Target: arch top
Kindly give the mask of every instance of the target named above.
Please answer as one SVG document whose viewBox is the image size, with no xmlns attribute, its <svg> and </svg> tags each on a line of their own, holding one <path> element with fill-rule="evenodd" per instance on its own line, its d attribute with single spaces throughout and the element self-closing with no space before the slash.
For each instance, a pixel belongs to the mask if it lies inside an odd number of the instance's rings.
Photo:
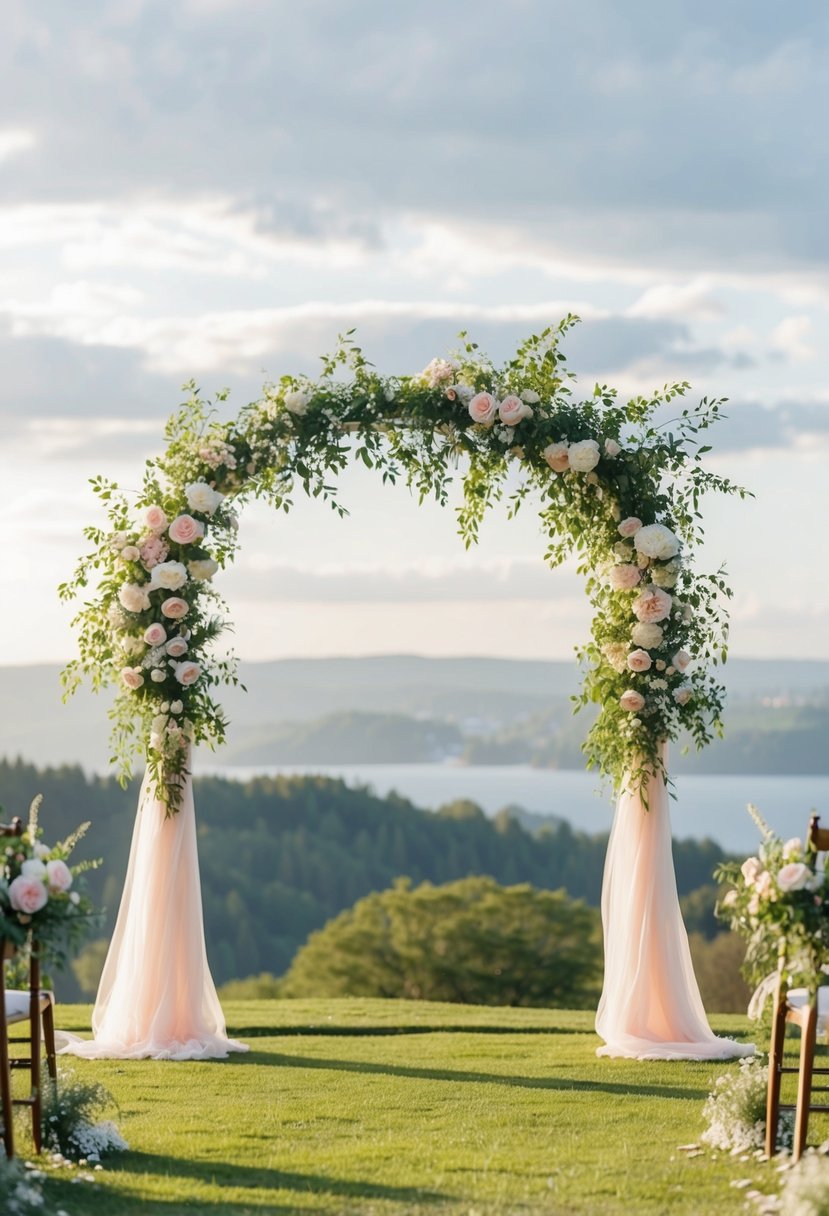
<svg viewBox="0 0 829 1216">
<path fill-rule="evenodd" d="M 513 514 L 531 493 L 537 497 L 546 559 L 552 567 L 576 551 L 594 612 L 591 638 L 577 651 L 584 677 L 576 708 L 595 701 L 600 708 L 585 745 L 588 762 L 619 783 L 625 774 L 637 786 L 662 765 L 662 741 L 686 734 L 701 748 L 720 728 L 724 692 L 712 669 L 726 657 L 728 587 L 722 569 L 707 575 L 695 570 L 692 555 L 703 534 L 699 502 L 705 492 L 746 495 L 743 489 L 705 469 L 700 437 L 721 415 L 721 399 L 685 406 L 688 383 L 670 384 L 654 395 L 621 401 L 614 389 L 597 385 L 588 399 L 579 401 L 559 343 L 578 319 L 571 316 L 524 341 L 507 363 L 498 368 L 468 339 L 451 358 L 436 358 L 418 375 L 380 376 L 348 333 L 324 362 L 320 379 L 285 376 L 227 422 L 216 411 L 226 392 L 208 404 L 191 383 L 189 399 L 167 422 L 165 452 L 147 463 L 141 493 L 132 497 L 103 476 L 91 482 L 106 511 L 106 524 L 84 530 L 91 549 L 59 592 L 66 601 L 93 592 L 74 617 L 80 652 L 62 673 L 67 697 L 86 676 L 96 689 L 115 682 L 119 689 L 113 709 L 113 753 L 124 781 L 143 748 L 157 789 L 174 814 L 193 742 L 222 743 L 228 724 L 214 690 L 237 680 L 234 657 L 214 651 L 227 615 L 212 578 L 235 557 L 239 508 L 254 497 L 290 512 L 295 489 L 326 500 L 343 515 L 335 478 L 352 460 L 360 460 L 390 482 L 402 480 L 417 494 L 445 504 L 457 466 L 464 493 L 456 523 L 467 546 L 475 542 L 484 513 L 504 497 L 507 469 L 519 469 L 519 483 L 506 499 Z M 661 420 L 670 403 L 673 421 Z"/>
</svg>

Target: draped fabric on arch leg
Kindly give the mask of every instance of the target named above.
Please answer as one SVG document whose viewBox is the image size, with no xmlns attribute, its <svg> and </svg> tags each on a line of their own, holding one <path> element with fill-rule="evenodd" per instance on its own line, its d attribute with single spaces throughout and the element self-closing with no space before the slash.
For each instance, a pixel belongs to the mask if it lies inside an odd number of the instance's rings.
<svg viewBox="0 0 829 1216">
<path fill-rule="evenodd" d="M 619 797 L 607 850 L 602 896 L 605 961 L 604 986 L 596 1017 L 596 1031 L 606 1044 L 597 1050 L 598 1055 L 647 1059 L 724 1059 L 754 1054 L 754 1046 L 715 1036 L 708 1023 L 693 969 L 688 940 L 679 905 L 671 845 L 669 798 L 664 777 L 652 775 L 647 787 L 648 810 L 640 794 L 624 787 Z"/>
<path fill-rule="evenodd" d="M 126 879 L 117 921 L 101 979 L 92 1019 L 93 1041 L 84 1041 L 68 1035 L 61 1052 L 92 1058 L 204 1059 L 225 1056 L 231 1051 L 247 1051 L 247 1045 L 227 1038 L 224 1017 L 209 969 L 205 946 L 192 779 L 187 776 L 180 811 L 168 819 L 164 804 L 156 798 L 147 773 L 142 784 Z"/>
</svg>

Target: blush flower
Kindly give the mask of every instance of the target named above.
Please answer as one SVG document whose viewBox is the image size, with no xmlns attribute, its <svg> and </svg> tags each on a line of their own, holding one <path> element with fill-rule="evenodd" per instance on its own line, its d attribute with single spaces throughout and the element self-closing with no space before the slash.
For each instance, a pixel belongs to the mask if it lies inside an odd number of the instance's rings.
<svg viewBox="0 0 829 1216">
<path fill-rule="evenodd" d="M 197 521 L 191 516 L 187 514 L 181 514 L 170 525 L 168 532 L 171 539 L 178 544 L 191 544 L 203 538 L 204 534 L 204 524 Z"/>
<path fill-rule="evenodd" d="M 550 444 L 544 449 L 543 454 L 544 458 L 551 469 L 556 472 L 563 472 L 569 468 L 569 448 L 567 444 L 563 442 Z"/>
<path fill-rule="evenodd" d="M 647 586 L 636 599 L 633 604 L 633 613 L 641 623 L 656 623 L 666 619 L 670 614 L 672 602 L 672 597 L 659 587 Z"/>
<path fill-rule="evenodd" d="M 776 877 L 777 884 L 782 892 L 792 892 L 803 889 L 809 881 L 812 875 L 810 868 L 802 862 L 790 862 L 779 870 Z"/>
<path fill-rule="evenodd" d="M 167 516 L 161 507 L 157 505 L 151 505 L 145 512 L 144 517 L 144 521 L 147 527 L 154 533 L 159 533 L 165 530 L 167 526 Z"/>
<path fill-rule="evenodd" d="M 514 395 L 509 395 L 501 402 L 498 408 L 499 418 L 506 426 L 514 426 L 523 419 L 533 417 L 533 409 L 519 397 Z"/>
<path fill-rule="evenodd" d="M 675 669 L 683 674 L 691 662 L 691 655 L 684 650 L 680 650 L 672 657 L 672 663 Z"/>
<path fill-rule="evenodd" d="M 646 650 L 638 649 L 629 654 L 627 658 L 627 665 L 630 670 L 636 672 L 644 672 L 649 670 L 653 664 L 650 656 Z"/>
<path fill-rule="evenodd" d="M 606 456 L 612 459 L 617 457 L 620 453 L 622 449 L 618 442 L 612 438 L 607 438 L 604 442 L 604 448 Z"/>
<path fill-rule="evenodd" d="M 21 874 L 10 883 L 8 889 L 9 900 L 12 908 L 25 914 L 31 915 L 41 910 L 46 904 L 48 900 L 48 892 L 44 883 L 38 878 L 25 876 Z"/>
<path fill-rule="evenodd" d="M 169 547 L 161 537 L 153 534 L 147 537 L 141 544 L 139 551 L 140 558 L 145 568 L 149 570 L 165 559 L 169 553 Z"/>
<path fill-rule="evenodd" d="M 123 683 L 126 687 L 134 691 L 140 688 L 144 683 L 144 676 L 139 668 L 126 667 L 121 670 L 120 676 Z"/>
<path fill-rule="evenodd" d="M 683 684 L 674 690 L 673 697 L 678 706 L 685 706 L 693 697 L 693 686 L 689 684 Z"/>
<path fill-rule="evenodd" d="M 182 686 L 190 686 L 196 683 L 200 676 L 201 670 L 200 665 L 192 661 L 186 661 L 184 662 L 175 664 L 174 671 L 175 677 Z"/>
<path fill-rule="evenodd" d="M 600 450 L 597 442 L 591 438 L 570 445 L 569 455 L 570 468 L 578 472 L 588 472 L 595 468 L 600 458 Z"/>
<path fill-rule="evenodd" d="M 629 564 L 620 564 L 613 567 L 609 573 L 609 583 L 613 590 L 630 590 L 640 583 L 641 573 L 637 566 Z"/>
<path fill-rule="evenodd" d="M 167 655 L 173 658 L 180 658 L 188 652 L 188 642 L 182 637 L 178 636 L 171 639 L 167 643 L 165 648 Z"/>
<path fill-rule="evenodd" d="M 629 712 L 635 713 L 641 710 L 645 704 L 645 698 L 637 690 L 629 689 L 624 692 L 619 700 L 619 704 L 622 709 Z"/>
<path fill-rule="evenodd" d="M 186 616 L 189 611 L 189 604 L 183 599 L 179 597 L 169 597 L 161 604 L 161 611 L 163 615 L 172 620 L 179 620 Z"/>
<path fill-rule="evenodd" d="M 54 859 L 46 863 L 46 879 L 50 892 L 55 893 L 68 891 L 72 884 L 73 880 L 71 871 L 64 861 L 60 859 Z"/>
<path fill-rule="evenodd" d="M 634 536 L 642 527 L 642 521 L 636 517 L 628 517 L 620 522 L 617 529 L 618 533 L 624 538 L 629 538 Z"/>
<path fill-rule="evenodd" d="M 165 627 L 160 622 L 153 622 L 145 631 L 143 637 L 147 645 L 154 647 L 158 646 L 165 642 L 167 636 Z"/>
<path fill-rule="evenodd" d="M 497 414 L 498 404 L 492 394 L 485 392 L 480 392 L 473 397 L 469 403 L 468 411 L 474 422 L 487 427 L 491 426 Z"/>
<path fill-rule="evenodd" d="M 136 584 L 123 584 L 119 590 L 118 597 L 120 603 L 125 610 L 138 614 L 149 609 L 149 598 L 145 588 Z"/>
</svg>

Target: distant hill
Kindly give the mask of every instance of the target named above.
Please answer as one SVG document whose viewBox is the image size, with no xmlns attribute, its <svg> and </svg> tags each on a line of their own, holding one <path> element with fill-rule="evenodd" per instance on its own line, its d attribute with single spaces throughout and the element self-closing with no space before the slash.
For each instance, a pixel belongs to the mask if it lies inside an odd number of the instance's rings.
<svg viewBox="0 0 829 1216">
<path fill-rule="evenodd" d="M 477 760 L 498 742 L 500 762 L 524 761 L 521 740 L 531 734 L 555 739 L 559 754 L 550 762 L 579 767 L 579 742 L 586 728 L 586 719 L 571 721 L 569 699 L 579 684 L 575 663 L 474 658 L 430 659 L 404 655 L 360 658 L 292 659 L 240 666 L 247 693 L 231 688 L 222 695 L 232 723 L 228 748 L 211 758 L 221 763 L 322 763 L 342 761 L 331 749 L 344 746 L 352 760 L 431 759 L 444 744 L 447 755 L 456 751 L 460 737 L 469 741 L 469 759 Z M 807 749 L 822 751 L 823 721 L 812 717 L 807 725 L 794 711 L 829 706 L 829 662 L 737 659 L 724 668 L 734 732 L 743 731 L 748 711 L 763 711 L 735 752 L 736 741 L 709 749 L 705 763 L 726 765 L 716 771 L 742 771 L 732 764 L 752 765 L 762 751 L 766 767 L 756 771 L 780 771 L 797 732 L 811 732 Z M 61 704 L 58 666 L 0 667 L 0 713 L 3 726 L 0 755 L 21 756 L 41 764 L 81 763 L 88 770 L 107 771 L 108 699 L 83 691 L 66 706 Z M 396 721 L 337 736 L 334 715 L 362 715 L 410 718 L 411 728 Z M 401 749 L 391 756 L 388 741 L 396 736 Z M 355 757 L 355 740 L 369 751 Z"/>
</svg>

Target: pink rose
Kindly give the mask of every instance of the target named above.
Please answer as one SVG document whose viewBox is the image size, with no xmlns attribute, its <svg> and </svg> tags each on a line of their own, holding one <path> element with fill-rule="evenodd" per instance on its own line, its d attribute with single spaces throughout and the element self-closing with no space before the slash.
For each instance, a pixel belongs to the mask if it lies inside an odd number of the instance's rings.
<svg viewBox="0 0 829 1216">
<path fill-rule="evenodd" d="M 60 859 L 47 861 L 46 866 L 47 881 L 50 892 L 55 893 L 68 891 L 73 881 L 72 873 L 64 861 Z"/>
<path fill-rule="evenodd" d="M 619 703 L 621 708 L 626 711 L 635 713 L 642 709 L 645 704 L 645 699 L 638 691 L 630 689 L 624 692 L 620 698 Z"/>
<path fill-rule="evenodd" d="M 632 537 L 642 526 L 642 521 L 635 517 L 629 517 L 620 522 L 617 529 L 620 535 L 625 538 Z"/>
<path fill-rule="evenodd" d="M 167 518 L 165 513 L 161 507 L 153 505 L 146 510 L 144 518 L 146 526 L 153 532 L 158 533 L 162 532 L 167 526 Z"/>
<path fill-rule="evenodd" d="M 189 611 L 189 604 L 182 598 L 173 596 L 168 598 L 162 603 L 161 608 L 162 614 L 169 619 L 176 620 L 182 619 Z"/>
<path fill-rule="evenodd" d="M 498 413 L 501 421 L 508 426 L 514 426 L 523 419 L 532 417 L 533 410 L 518 397 L 514 395 L 509 395 L 501 402 L 498 408 Z"/>
<path fill-rule="evenodd" d="M 161 537 L 153 534 L 145 539 L 142 543 L 139 550 L 141 561 L 148 570 L 166 559 L 169 553 L 169 547 Z"/>
<path fill-rule="evenodd" d="M 633 612 L 639 621 L 645 623 L 656 623 L 669 617 L 673 598 L 662 589 L 649 584 L 640 594 L 633 603 Z"/>
<path fill-rule="evenodd" d="M 165 627 L 160 623 L 157 622 L 150 625 L 145 631 L 143 637 L 145 642 L 150 646 L 158 646 L 166 641 L 167 635 Z"/>
<path fill-rule="evenodd" d="M 187 641 L 181 637 L 173 637 L 166 645 L 166 653 L 173 658 L 179 658 L 186 654 L 188 647 Z"/>
<path fill-rule="evenodd" d="M 197 521 L 191 516 L 187 514 L 182 514 L 171 523 L 168 532 L 170 539 L 179 544 L 190 544 L 204 537 L 204 524 Z"/>
<path fill-rule="evenodd" d="M 807 885 L 813 873 L 805 863 L 791 862 L 781 868 L 777 874 L 777 884 L 782 892 L 791 892 L 803 889 Z"/>
<path fill-rule="evenodd" d="M 192 661 L 188 661 L 176 664 L 174 670 L 176 679 L 184 686 L 188 686 L 192 685 L 199 679 L 201 672 L 200 665 Z"/>
<path fill-rule="evenodd" d="M 34 914 L 43 908 L 48 900 L 48 892 L 45 885 L 40 879 L 19 875 L 9 885 L 8 892 L 10 903 L 14 910 L 27 914 Z"/>
<path fill-rule="evenodd" d="M 685 650 L 679 650 L 673 657 L 672 662 L 674 667 L 680 672 L 685 672 L 691 661 L 691 656 Z"/>
<path fill-rule="evenodd" d="M 498 404 L 493 395 L 484 391 L 475 395 L 469 403 L 468 410 L 473 421 L 487 427 L 491 426 L 497 414 Z"/>
<path fill-rule="evenodd" d="M 144 676 L 139 668 L 133 668 L 125 667 L 120 673 L 123 684 L 128 688 L 132 690 L 136 690 L 144 684 Z"/>
<path fill-rule="evenodd" d="M 569 466 L 569 449 L 567 443 L 554 443 L 547 446 L 543 451 L 543 455 L 550 468 L 557 472 L 564 472 Z"/>
<path fill-rule="evenodd" d="M 641 574 L 637 566 L 630 564 L 621 564 L 613 567 L 609 574 L 609 581 L 613 591 L 630 590 L 636 586 L 641 580 Z"/>
<path fill-rule="evenodd" d="M 652 665 L 652 660 L 648 652 L 642 649 L 637 649 L 629 654 L 627 658 L 627 664 L 630 670 L 637 672 L 644 672 L 649 670 Z"/>
</svg>

